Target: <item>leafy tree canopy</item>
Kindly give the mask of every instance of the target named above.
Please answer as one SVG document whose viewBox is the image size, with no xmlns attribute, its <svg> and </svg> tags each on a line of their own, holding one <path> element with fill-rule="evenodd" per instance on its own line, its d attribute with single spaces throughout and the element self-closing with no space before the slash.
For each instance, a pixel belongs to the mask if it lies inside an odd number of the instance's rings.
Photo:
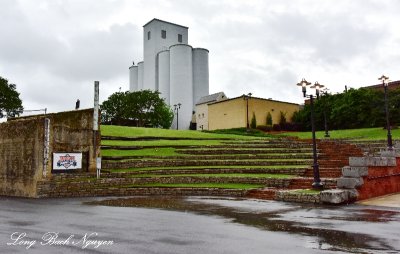
<svg viewBox="0 0 400 254">
<path fill-rule="evenodd" d="M 324 112 L 326 113 L 328 124 L 330 129 L 348 129 L 357 128 L 380 127 L 385 126 L 384 96 L 383 91 L 379 90 L 361 88 L 359 89 L 351 89 L 344 93 L 332 95 L 328 94 L 320 97 L 320 99 L 315 101 L 314 107 L 316 128 L 320 130 L 324 129 Z M 389 111 L 391 125 L 398 125 L 400 122 L 400 89 L 388 91 Z M 311 130 L 310 115 L 310 105 L 306 104 L 304 108 L 293 115 L 292 121 L 301 125 L 303 130 Z"/>
<path fill-rule="evenodd" d="M 146 126 L 166 128 L 170 127 L 172 123 L 174 115 L 172 110 L 160 96 L 159 91 L 143 90 L 142 91 L 130 92 L 117 92 L 113 94 L 101 105 L 102 115 L 102 124 L 109 124 L 126 125 L 142 127 Z"/>
<path fill-rule="evenodd" d="M 8 81 L 0 76 L 0 118 L 6 117 L 12 117 L 19 116 L 23 111 L 22 101 L 21 100 L 19 96 L 20 94 L 17 92 L 15 84 L 9 84 Z"/>
</svg>

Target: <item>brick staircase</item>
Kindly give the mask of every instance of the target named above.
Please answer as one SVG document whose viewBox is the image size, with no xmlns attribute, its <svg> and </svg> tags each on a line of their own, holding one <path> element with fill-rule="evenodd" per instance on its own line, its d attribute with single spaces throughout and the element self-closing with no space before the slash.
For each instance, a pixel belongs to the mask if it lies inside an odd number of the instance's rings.
<svg viewBox="0 0 400 254">
<path fill-rule="evenodd" d="M 363 154 L 363 150 L 356 145 L 338 140 L 320 140 L 317 142 L 318 154 L 318 158 L 320 177 L 325 189 L 336 188 L 336 179 L 340 177 L 342 173 L 342 167 L 348 165 L 348 158 L 351 156 L 360 156 Z M 312 161 L 309 167 L 305 170 L 304 174 L 299 177 L 292 179 L 287 189 L 310 189 L 314 181 L 313 174 Z M 283 189 L 268 188 L 266 189 L 261 189 L 248 192 L 247 196 L 252 198 L 269 199 L 276 197 L 276 192 Z M 312 145 L 312 140 L 306 140 L 302 142 Z"/>
</svg>

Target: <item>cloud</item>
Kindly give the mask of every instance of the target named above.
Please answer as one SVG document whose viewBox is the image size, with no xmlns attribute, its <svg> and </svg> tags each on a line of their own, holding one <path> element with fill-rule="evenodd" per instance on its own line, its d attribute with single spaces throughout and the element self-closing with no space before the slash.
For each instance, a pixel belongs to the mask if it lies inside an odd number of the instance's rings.
<svg viewBox="0 0 400 254">
<path fill-rule="evenodd" d="M 396 11 L 400 6 L 397 0 L 359 0 L 349 1 L 345 0 L 329 1 L 307 0 L 290 1 L 272 0 L 199 1 L 191 0 L 104 0 L 66 1 L 44 0 L 0 0 L 0 15 L 2 19 L 0 25 L 0 75 L 17 84 L 26 108 L 45 106 L 57 110 L 73 107 L 76 99 L 80 97 L 82 106 L 92 106 L 93 80 L 100 80 L 102 100 L 118 89 L 128 90 L 128 69 L 132 61 L 142 61 L 142 25 L 153 18 L 158 18 L 190 27 L 189 32 L 189 43 L 195 47 L 203 47 L 210 50 L 210 92 L 224 91 L 230 98 L 252 91 L 256 96 L 296 102 L 303 101 L 295 84 L 303 77 L 311 81 L 318 81 L 329 86 L 332 91 L 341 91 L 345 85 L 357 86 L 374 84 L 379 75 L 386 73 L 394 80 L 398 80 L 400 61 L 398 50 L 400 35 L 397 31 L 400 19 Z"/>
</svg>

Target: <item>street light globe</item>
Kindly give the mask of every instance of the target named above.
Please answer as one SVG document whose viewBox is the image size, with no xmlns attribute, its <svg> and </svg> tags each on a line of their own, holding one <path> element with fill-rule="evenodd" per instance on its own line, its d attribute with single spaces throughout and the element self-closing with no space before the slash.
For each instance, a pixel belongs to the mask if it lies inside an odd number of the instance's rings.
<svg viewBox="0 0 400 254">
<path fill-rule="evenodd" d="M 377 79 L 380 80 L 381 80 L 383 85 L 386 86 L 388 86 L 389 81 L 389 77 L 388 77 L 384 75 L 383 75 L 379 78 Z"/>
</svg>

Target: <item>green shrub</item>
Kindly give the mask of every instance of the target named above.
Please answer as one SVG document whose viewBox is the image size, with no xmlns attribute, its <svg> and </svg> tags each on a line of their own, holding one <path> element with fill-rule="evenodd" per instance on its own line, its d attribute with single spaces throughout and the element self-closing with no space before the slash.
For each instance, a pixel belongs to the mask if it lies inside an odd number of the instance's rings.
<svg viewBox="0 0 400 254">
<path fill-rule="evenodd" d="M 280 111 L 280 119 L 279 124 L 282 126 L 286 124 L 287 123 L 286 116 L 286 112 L 284 112 Z"/>
<path fill-rule="evenodd" d="M 272 126 L 272 122 L 273 124 L 272 120 L 272 116 L 270 112 L 267 113 L 266 121 L 266 125 L 268 126 Z"/>
<path fill-rule="evenodd" d="M 250 126 L 252 129 L 256 129 L 257 125 L 256 117 L 254 111 L 253 114 L 251 121 Z"/>
</svg>

